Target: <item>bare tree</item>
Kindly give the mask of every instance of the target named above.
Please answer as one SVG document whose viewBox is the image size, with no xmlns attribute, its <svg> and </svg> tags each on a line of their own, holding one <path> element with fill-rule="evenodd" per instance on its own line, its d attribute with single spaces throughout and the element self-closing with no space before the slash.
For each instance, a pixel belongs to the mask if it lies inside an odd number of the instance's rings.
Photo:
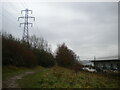
<svg viewBox="0 0 120 90">
<path fill-rule="evenodd" d="M 38 48 L 37 49 L 46 51 L 51 52 L 50 46 L 46 40 L 42 37 L 37 37 L 34 35 L 32 35 L 29 40 L 30 45 L 34 48 Z"/>
</svg>

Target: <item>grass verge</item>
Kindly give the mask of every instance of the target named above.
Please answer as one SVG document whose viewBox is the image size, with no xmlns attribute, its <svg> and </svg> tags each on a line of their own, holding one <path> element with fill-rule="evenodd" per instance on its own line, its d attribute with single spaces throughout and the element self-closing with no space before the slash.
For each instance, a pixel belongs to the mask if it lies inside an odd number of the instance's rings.
<svg viewBox="0 0 120 90">
<path fill-rule="evenodd" d="M 18 81 L 19 85 L 24 88 L 120 88 L 119 84 L 120 82 L 120 81 L 111 77 L 111 78 L 104 75 L 102 75 L 97 73 L 93 73 L 81 71 L 79 73 L 75 73 L 74 71 L 64 68 L 60 67 L 55 67 L 51 68 L 44 68 L 42 69 L 38 72 L 34 74 L 33 74 L 23 77 L 23 79 L 19 80 Z"/>
</svg>

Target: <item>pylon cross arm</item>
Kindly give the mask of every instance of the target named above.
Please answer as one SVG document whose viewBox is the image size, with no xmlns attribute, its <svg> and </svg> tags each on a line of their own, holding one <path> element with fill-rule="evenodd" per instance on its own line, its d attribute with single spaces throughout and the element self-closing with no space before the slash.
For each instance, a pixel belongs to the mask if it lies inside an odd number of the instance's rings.
<svg viewBox="0 0 120 90">
<path fill-rule="evenodd" d="M 20 18 L 26 18 L 24 17 L 18 17 L 18 22 Z"/>
<path fill-rule="evenodd" d="M 35 22 L 35 17 L 29 16 L 27 17 L 29 18 L 33 18 Z"/>
<path fill-rule="evenodd" d="M 32 28 L 33 24 L 34 23 L 20 23 L 20 28 L 22 24 L 23 25 L 31 25 Z"/>
</svg>

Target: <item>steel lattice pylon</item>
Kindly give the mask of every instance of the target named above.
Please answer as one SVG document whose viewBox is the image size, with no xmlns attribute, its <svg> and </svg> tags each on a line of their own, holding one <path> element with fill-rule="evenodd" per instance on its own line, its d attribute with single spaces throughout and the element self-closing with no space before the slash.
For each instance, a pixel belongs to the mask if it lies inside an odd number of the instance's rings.
<svg viewBox="0 0 120 90">
<path fill-rule="evenodd" d="M 20 23 L 20 28 L 22 24 L 23 26 L 24 24 L 23 37 L 23 41 L 27 42 L 28 44 L 29 42 L 29 35 L 28 28 L 30 24 L 32 28 L 33 24 L 28 21 L 30 19 L 28 18 L 33 18 L 35 22 L 35 17 L 30 16 L 28 15 L 30 11 L 32 15 L 32 10 L 26 9 L 25 10 L 21 10 L 21 14 L 23 14 L 24 11 L 25 13 L 25 15 L 21 17 L 18 17 L 18 22 L 20 18 L 22 19 L 23 18 L 25 20 L 24 23 Z"/>
</svg>

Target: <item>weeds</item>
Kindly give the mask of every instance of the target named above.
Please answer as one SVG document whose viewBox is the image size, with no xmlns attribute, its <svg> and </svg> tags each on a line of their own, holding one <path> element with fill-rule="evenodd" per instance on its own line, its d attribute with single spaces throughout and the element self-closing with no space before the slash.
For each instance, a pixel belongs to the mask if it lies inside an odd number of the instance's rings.
<svg viewBox="0 0 120 90">
<path fill-rule="evenodd" d="M 107 77 L 103 74 L 96 73 L 92 73 L 81 71 L 77 73 L 76 73 L 72 70 L 60 67 L 44 68 L 40 67 L 36 69 L 30 69 L 33 71 L 37 71 L 35 72 L 37 73 L 33 74 L 23 77 L 23 79 L 19 80 L 18 81 L 19 85 L 23 88 L 120 88 L 119 84 L 120 82 L 118 79 L 117 79 L 108 74 L 109 78 Z M 9 72 L 9 70 L 6 71 Z M 111 76 L 111 78 L 109 77 Z"/>
</svg>

